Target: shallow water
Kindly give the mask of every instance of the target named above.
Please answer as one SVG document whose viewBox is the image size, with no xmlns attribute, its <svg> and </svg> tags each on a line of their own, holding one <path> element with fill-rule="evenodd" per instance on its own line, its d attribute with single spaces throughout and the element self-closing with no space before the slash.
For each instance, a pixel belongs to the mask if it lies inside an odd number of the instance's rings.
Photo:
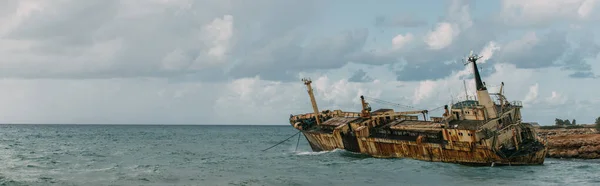
<svg viewBox="0 0 600 186">
<path fill-rule="evenodd" d="M 304 138 L 300 139 L 298 151 L 294 151 L 296 147 L 297 136 L 267 151 L 261 151 L 296 133 L 290 126 L 138 126 L 84 125 L 0 125 L 0 185 L 345 185 L 512 185 L 600 185 L 600 160 L 569 160 L 547 159 L 543 166 L 471 167 L 445 163 L 426 162 L 407 159 L 379 159 L 340 150 L 329 152 L 311 152 Z"/>
</svg>

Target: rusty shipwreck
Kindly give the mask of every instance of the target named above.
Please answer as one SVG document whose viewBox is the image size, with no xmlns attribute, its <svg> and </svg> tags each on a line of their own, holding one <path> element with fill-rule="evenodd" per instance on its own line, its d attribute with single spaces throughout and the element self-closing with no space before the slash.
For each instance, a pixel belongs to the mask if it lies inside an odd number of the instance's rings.
<svg viewBox="0 0 600 186">
<path fill-rule="evenodd" d="M 290 124 L 304 135 L 313 151 L 325 151 L 340 149 L 381 158 L 409 158 L 426 161 L 443 162 L 471 165 L 536 165 L 543 164 L 548 149 L 546 140 L 538 136 L 531 124 L 521 122 L 521 114 L 522 104 L 518 101 L 509 102 L 502 93 L 504 82 L 497 93 L 489 93 L 480 76 L 476 61 L 482 56 L 469 55 L 465 65 L 471 63 L 477 91 L 476 99 L 472 100 L 466 99 L 453 104 L 449 107 L 444 104 L 444 112 L 441 117 L 432 117 L 428 120 L 425 116 L 429 111 L 423 110 L 397 112 L 392 109 L 381 109 L 372 111 L 364 96 L 360 96 L 362 105 L 362 112 L 348 112 L 340 110 L 329 110 L 319 111 L 315 99 L 310 79 L 304 79 L 313 108 L 313 112 L 305 114 L 290 115 Z M 498 98 L 493 101 L 492 95 Z M 418 118 L 422 114 L 424 119 Z"/>
</svg>

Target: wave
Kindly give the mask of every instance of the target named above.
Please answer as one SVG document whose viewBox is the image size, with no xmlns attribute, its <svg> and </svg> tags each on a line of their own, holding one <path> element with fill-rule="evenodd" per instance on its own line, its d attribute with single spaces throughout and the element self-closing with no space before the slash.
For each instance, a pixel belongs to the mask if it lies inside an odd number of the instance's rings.
<svg viewBox="0 0 600 186">
<path fill-rule="evenodd" d="M 334 153 L 342 152 L 345 150 L 339 149 L 333 149 L 335 150 L 327 151 L 322 151 L 318 152 L 310 151 L 299 151 L 293 153 L 296 155 L 319 155 L 323 154 Z"/>
</svg>

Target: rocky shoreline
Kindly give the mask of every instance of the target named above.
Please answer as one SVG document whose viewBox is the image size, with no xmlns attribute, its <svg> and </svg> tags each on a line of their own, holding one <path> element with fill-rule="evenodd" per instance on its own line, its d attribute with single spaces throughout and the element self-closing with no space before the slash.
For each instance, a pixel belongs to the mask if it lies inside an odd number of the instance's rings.
<svg viewBox="0 0 600 186">
<path fill-rule="evenodd" d="M 600 132 L 599 134 L 595 128 L 586 128 L 566 129 L 562 128 L 560 129 L 537 129 L 539 135 L 548 139 L 549 153 L 548 151 L 547 157 L 554 158 L 566 158 L 589 159 L 600 159 Z"/>
</svg>

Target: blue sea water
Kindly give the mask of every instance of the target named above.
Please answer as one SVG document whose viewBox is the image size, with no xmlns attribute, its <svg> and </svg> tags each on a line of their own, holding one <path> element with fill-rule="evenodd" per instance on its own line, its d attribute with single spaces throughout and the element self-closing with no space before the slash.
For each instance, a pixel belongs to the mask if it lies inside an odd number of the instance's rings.
<svg viewBox="0 0 600 186">
<path fill-rule="evenodd" d="M 297 136 L 267 151 L 262 151 L 297 132 L 289 126 L 170 126 L 112 125 L 0 125 L 0 185 L 200 185 L 204 186 L 223 185 L 430 185 L 600 185 L 600 160 L 571 160 L 549 159 L 541 166 L 473 167 L 444 163 L 426 162 L 408 159 L 379 159 L 340 150 L 328 152 L 311 152 L 305 138 L 301 138 L 296 152 Z"/>
</svg>

